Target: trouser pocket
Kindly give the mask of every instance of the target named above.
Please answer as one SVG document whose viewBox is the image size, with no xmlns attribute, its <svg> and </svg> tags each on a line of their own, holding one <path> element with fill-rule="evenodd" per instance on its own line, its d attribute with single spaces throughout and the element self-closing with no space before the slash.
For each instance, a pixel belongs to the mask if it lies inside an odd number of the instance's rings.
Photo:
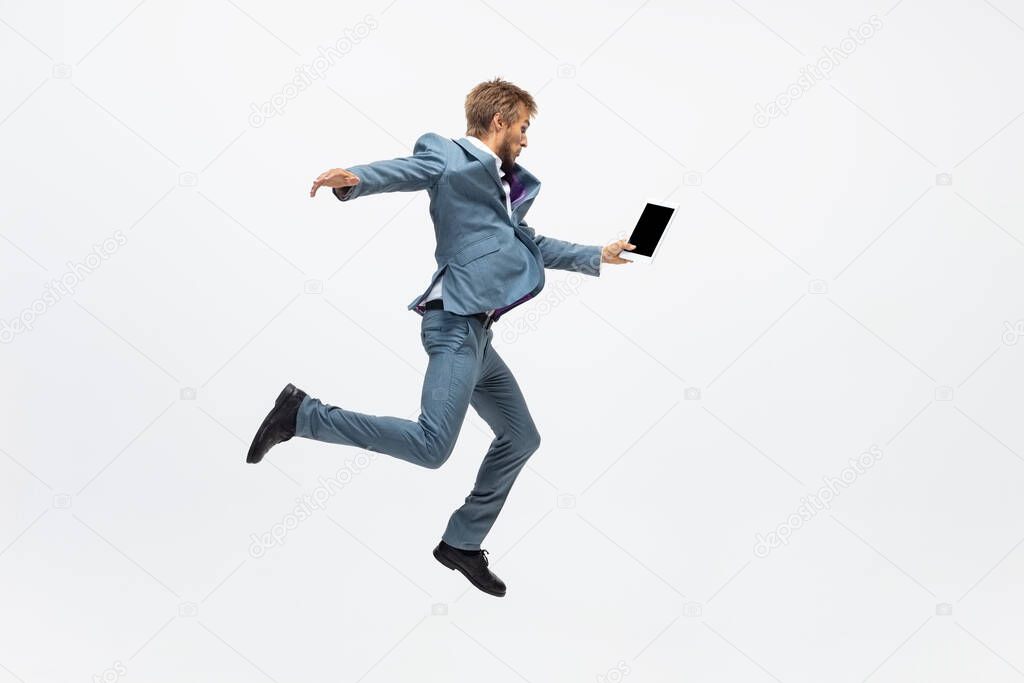
<svg viewBox="0 0 1024 683">
<path fill-rule="evenodd" d="M 440 309 L 434 309 L 425 311 L 421 324 L 421 341 L 425 351 L 429 354 L 444 352 L 456 352 L 462 347 L 470 333 L 469 320 L 465 317 Z"/>
</svg>

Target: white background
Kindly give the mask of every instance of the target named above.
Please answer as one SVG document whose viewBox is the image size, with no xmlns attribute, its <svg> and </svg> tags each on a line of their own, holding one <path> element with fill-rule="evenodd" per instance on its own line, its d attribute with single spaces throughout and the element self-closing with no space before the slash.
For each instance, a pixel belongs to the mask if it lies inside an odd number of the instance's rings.
<svg viewBox="0 0 1024 683">
<path fill-rule="evenodd" d="M 1018 681 L 1024 678 L 1024 503 L 1024 342 L 1023 86 L 1024 4 L 1018 1 L 786 2 L 312 2 L 134 0 L 99 3 L 0 2 L 0 320 L 30 319 L 33 329 L 4 333 L 0 443 L 0 681 L 463 681 Z M 599 279 L 550 269 L 545 293 L 494 325 L 494 345 L 515 372 L 543 438 L 485 544 L 509 594 L 502 600 L 482 594 L 430 557 L 450 513 L 468 492 L 491 434 L 472 410 L 447 466 L 435 472 L 366 451 L 296 439 L 275 448 L 260 467 L 243 464 L 248 441 L 285 382 L 350 410 L 416 418 L 425 360 L 417 315 L 405 309 L 435 268 L 426 193 L 380 195 L 346 204 L 306 193 L 320 171 L 409 154 L 419 134 L 464 135 L 463 97 L 475 84 L 500 75 L 529 90 L 540 104 L 521 162 L 545 183 L 528 219 L 539 233 L 590 245 L 625 237 L 648 196 L 679 202 L 680 214 L 654 267 L 604 265 Z M 883 456 L 762 558 L 754 545 L 872 445 Z M 314 82 L 261 122 L 251 112 L 360 24 L 372 25 Z M 253 545 L 342 469 L 345 486 L 261 555 Z M 74 292 L 32 308 L 52 283 L 117 233 L 126 240 L 78 279 Z M 796 83 L 798 95 L 783 115 L 756 126 L 754 113 Z M 803 70 L 845 44 L 830 77 L 798 85 Z M 875 15 L 879 28 L 859 43 L 843 40 Z"/>
</svg>

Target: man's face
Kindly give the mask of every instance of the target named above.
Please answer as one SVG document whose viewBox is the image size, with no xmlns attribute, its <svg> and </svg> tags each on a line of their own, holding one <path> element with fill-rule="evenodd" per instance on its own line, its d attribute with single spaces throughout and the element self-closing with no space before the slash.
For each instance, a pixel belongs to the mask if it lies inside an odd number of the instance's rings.
<svg viewBox="0 0 1024 683">
<path fill-rule="evenodd" d="M 517 158 L 521 152 L 527 145 L 527 130 L 530 124 L 529 116 L 521 103 L 518 108 L 519 115 L 517 120 L 511 125 L 505 127 L 500 134 L 498 155 L 501 160 L 501 167 L 507 171 L 513 168 Z"/>
</svg>

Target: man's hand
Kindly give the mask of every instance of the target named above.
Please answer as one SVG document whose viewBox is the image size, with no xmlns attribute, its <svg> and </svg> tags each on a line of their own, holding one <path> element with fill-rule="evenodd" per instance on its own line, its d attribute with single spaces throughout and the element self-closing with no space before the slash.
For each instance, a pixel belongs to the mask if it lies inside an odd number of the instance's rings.
<svg viewBox="0 0 1024 683">
<path fill-rule="evenodd" d="M 636 246 L 623 240 L 617 240 L 617 241 L 607 245 L 602 248 L 601 261 L 604 263 L 621 264 L 632 263 L 631 260 L 621 258 L 619 255 L 623 250 L 634 250 Z"/>
<path fill-rule="evenodd" d="M 338 188 L 354 186 L 360 182 L 358 177 L 354 174 L 342 168 L 336 168 L 327 171 L 318 176 L 315 180 L 310 191 L 310 197 L 314 197 L 317 191 L 322 185 L 331 188 Z"/>
</svg>

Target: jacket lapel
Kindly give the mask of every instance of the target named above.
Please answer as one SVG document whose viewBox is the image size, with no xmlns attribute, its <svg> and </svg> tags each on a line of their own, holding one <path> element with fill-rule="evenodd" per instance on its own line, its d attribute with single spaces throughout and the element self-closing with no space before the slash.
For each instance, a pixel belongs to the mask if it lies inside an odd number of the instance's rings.
<svg viewBox="0 0 1024 683">
<path fill-rule="evenodd" d="M 465 137 L 463 137 L 455 141 L 482 164 L 499 189 L 504 195 L 504 189 L 497 171 L 494 158 L 478 148 Z"/>
<path fill-rule="evenodd" d="M 522 193 L 512 204 L 513 216 L 510 220 L 515 224 L 519 222 L 517 216 L 522 216 L 530 206 L 539 191 L 540 181 L 531 173 L 517 163 L 513 167 L 512 173 L 522 188 Z M 495 163 L 495 159 L 472 143 L 465 136 L 454 141 L 481 163 L 500 191 L 500 196 L 504 197 L 504 189 Z"/>
</svg>

